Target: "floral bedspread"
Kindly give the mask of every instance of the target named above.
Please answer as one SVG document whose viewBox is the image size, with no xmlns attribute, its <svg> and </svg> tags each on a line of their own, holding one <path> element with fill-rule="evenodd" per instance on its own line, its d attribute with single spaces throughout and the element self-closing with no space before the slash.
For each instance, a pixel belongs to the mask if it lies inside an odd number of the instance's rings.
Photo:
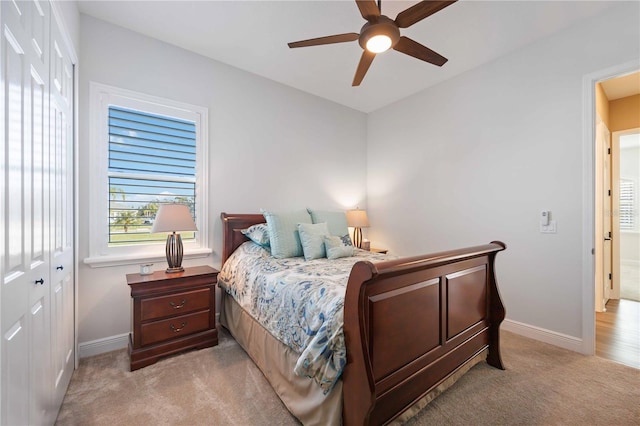
<svg viewBox="0 0 640 426">
<path fill-rule="evenodd" d="M 327 394 L 338 379 L 346 363 L 346 352 L 343 330 L 343 309 L 347 280 L 353 264 L 361 260 L 380 261 L 389 258 L 383 255 L 356 249 L 354 256 L 332 260 L 320 259 L 305 261 L 303 257 L 278 259 L 271 256 L 270 251 L 252 242 L 245 242 L 226 261 L 218 277 L 218 282 L 254 319 L 258 321 L 276 338 L 300 354 L 294 371 L 297 375 L 312 377 Z"/>
</svg>

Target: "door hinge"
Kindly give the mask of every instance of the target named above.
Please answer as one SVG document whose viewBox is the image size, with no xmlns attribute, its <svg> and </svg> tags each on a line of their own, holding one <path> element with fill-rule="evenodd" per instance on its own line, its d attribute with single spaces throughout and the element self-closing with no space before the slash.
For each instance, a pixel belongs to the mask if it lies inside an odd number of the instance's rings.
<svg viewBox="0 0 640 426">
<path fill-rule="evenodd" d="M 612 280 L 612 273 L 609 273 L 608 276 L 609 280 Z"/>
<path fill-rule="evenodd" d="M 608 148 L 607 150 L 607 154 L 611 154 L 611 148 Z"/>
<path fill-rule="evenodd" d="M 608 196 L 611 196 L 611 190 L 608 190 Z"/>
</svg>

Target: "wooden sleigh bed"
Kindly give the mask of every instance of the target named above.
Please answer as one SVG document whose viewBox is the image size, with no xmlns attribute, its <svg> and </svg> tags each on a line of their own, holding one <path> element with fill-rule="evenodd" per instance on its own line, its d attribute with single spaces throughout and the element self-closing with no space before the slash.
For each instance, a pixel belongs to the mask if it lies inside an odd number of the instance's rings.
<svg viewBox="0 0 640 426">
<path fill-rule="evenodd" d="M 222 291 L 220 322 L 232 334 L 263 372 L 289 410 L 304 423 L 342 423 L 346 425 L 376 425 L 406 419 L 407 413 L 418 410 L 477 362 L 481 356 L 492 366 L 504 370 L 500 355 L 499 328 L 506 314 L 496 284 L 494 264 L 496 254 L 506 248 L 501 241 L 485 245 L 427 255 L 375 262 L 359 261 L 353 266 L 347 284 L 344 306 L 344 332 L 347 360 L 340 382 L 327 396 L 318 397 L 313 385 L 287 371 L 294 353 L 271 337 L 235 304 L 233 298 Z M 222 214 L 223 238 L 222 265 L 247 238 L 239 231 L 266 220 L 259 214 Z M 277 349 L 269 351 L 275 343 Z M 310 403 L 318 406 L 309 408 Z"/>
</svg>

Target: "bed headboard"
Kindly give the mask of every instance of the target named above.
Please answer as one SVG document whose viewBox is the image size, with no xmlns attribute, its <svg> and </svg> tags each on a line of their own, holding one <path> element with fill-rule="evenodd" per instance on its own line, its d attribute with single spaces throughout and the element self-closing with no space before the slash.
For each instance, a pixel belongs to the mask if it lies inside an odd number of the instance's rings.
<svg viewBox="0 0 640 426">
<path fill-rule="evenodd" d="M 232 252 L 244 242 L 249 240 L 240 231 L 258 223 L 264 223 L 266 218 L 261 214 L 228 214 L 223 212 L 221 214 L 221 218 L 223 225 L 223 243 L 221 259 L 221 266 L 231 254 Z"/>
</svg>

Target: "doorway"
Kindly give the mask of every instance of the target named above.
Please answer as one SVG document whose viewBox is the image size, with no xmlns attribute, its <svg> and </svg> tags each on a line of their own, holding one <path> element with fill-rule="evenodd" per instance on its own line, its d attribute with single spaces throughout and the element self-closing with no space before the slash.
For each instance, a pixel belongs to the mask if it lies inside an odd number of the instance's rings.
<svg viewBox="0 0 640 426">
<path fill-rule="evenodd" d="M 593 131 L 595 141 L 594 162 L 595 167 L 594 204 L 595 208 L 594 221 L 594 275 L 595 345 L 595 354 L 640 369 L 640 325 L 638 319 L 640 315 L 640 231 L 638 216 L 638 190 L 640 170 L 640 72 L 636 71 L 597 82 L 595 89 L 596 116 Z"/>
<path fill-rule="evenodd" d="M 613 181 L 613 204 L 617 218 L 613 222 L 613 229 L 616 242 L 614 246 L 614 262 L 619 268 L 615 272 L 618 278 L 614 280 L 613 293 L 615 298 L 640 302 L 640 221 L 638 213 L 640 209 L 639 191 L 640 179 L 640 128 L 637 128 L 613 133 L 612 141 L 613 155 L 612 171 Z"/>
</svg>

